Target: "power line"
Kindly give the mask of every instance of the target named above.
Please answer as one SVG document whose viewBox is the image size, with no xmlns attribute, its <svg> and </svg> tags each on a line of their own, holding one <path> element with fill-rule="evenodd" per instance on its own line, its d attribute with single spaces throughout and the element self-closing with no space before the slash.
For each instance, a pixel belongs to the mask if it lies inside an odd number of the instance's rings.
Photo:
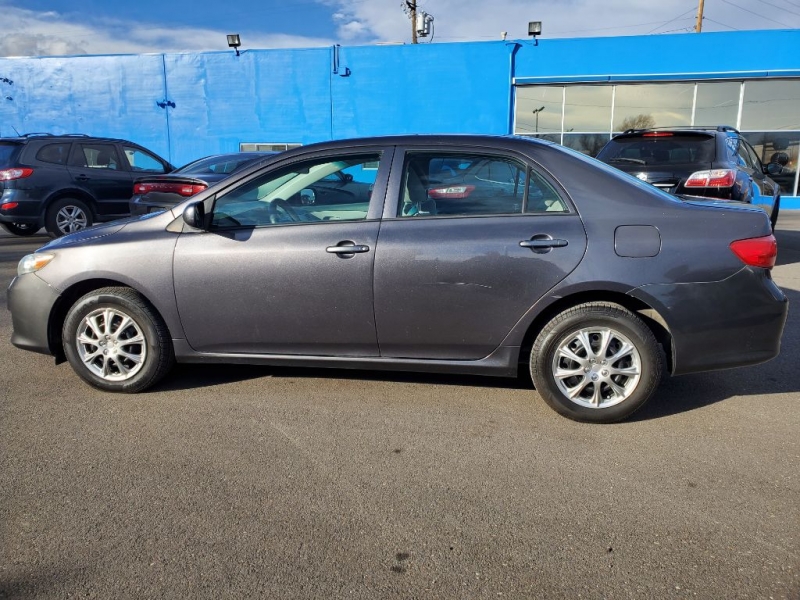
<svg viewBox="0 0 800 600">
<path fill-rule="evenodd" d="M 665 22 L 651 30 L 652 31 L 646 32 L 649 34 L 654 32 L 662 27 L 680 19 L 686 15 L 694 11 L 694 6 L 687 11 L 670 20 Z"/>
<path fill-rule="evenodd" d="M 667 24 L 672 21 L 663 22 L 659 21 L 650 22 L 611 27 L 583 29 L 581 30 L 554 31 L 553 33 L 559 34 L 570 33 L 579 33 L 597 31 L 611 30 L 629 28 L 640 27 L 648 25 L 659 24 L 659 27 Z M 692 9 L 688 12 L 691 12 L 695 9 Z"/>
<path fill-rule="evenodd" d="M 782 26 L 782 27 L 786 27 L 786 23 L 776 21 L 765 16 L 750 10 L 742 7 L 728 0 L 722 0 L 722 2 L 749 13 L 764 19 Z"/>
<path fill-rule="evenodd" d="M 790 13 L 795 15 L 800 16 L 800 13 L 796 12 L 772 3 L 765 0 L 757 0 L 760 2 L 767 5 L 777 8 L 782 11 Z"/>
<path fill-rule="evenodd" d="M 728 28 L 732 30 L 739 31 L 741 30 L 721 22 L 715 20 L 708 17 L 704 17 L 704 20 L 710 21 L 711 22 Z"/>
</svg>

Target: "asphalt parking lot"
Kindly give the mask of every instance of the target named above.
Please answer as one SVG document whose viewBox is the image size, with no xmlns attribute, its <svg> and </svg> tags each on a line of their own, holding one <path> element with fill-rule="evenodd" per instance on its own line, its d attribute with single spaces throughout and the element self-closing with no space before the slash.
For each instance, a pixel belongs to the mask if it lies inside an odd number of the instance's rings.
<svg viewBox="0 0 800 600">
<path fill-rule="evenodd" d="M 779 257 L 773 276 L 793 302 L 779 358 L 758 367 L 675 378 L 664 383 L 653 401 L 627 422 L 609 426 L 574 424 L 551 411 L 525 381 L 409 374 L 214 366 L 181 366 L 151 393 L 134 396 L 110 395 L 85 386 L 66 364 L 12 348 L 4 293 L 0 301 L 0 598 L 800 598 L 800 378 L 796 364 L 800 346 L 800 215 L 783 212 L 778 225 Z M 0 285 L 8 286 L 20 257 L 47 241 L 45 237 L 16 238 L 0 233 Z"/>
</svg>

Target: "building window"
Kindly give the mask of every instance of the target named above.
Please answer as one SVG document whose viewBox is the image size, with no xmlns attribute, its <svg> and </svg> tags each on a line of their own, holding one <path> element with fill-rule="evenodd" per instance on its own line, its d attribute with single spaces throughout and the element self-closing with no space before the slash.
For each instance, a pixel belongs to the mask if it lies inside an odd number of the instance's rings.
<svg viewBox="0 0 800 600">
<path fill-rule="evenodd" d="M 800 151 L 800 79 L 762 79 L 742 81 L 713 81 L 653 83 L 550 85 L 530 85 L 516 87 L 515 134 L 556 141 L 594 157 L 613 134 L 632 128 L 729 125 L 738 128 L 753 147 L 764 165 L 772 164 L 771 175 L 781 186 L 783 195 L 798 195 L 798 155 Z"/>
<path fill-rule="evenodd" d="M 239 143 L 239 151 L 242 152 L 276 151 L 284 151 L 302 146 L 302 144 L 296 143 Z"/>
</svg>

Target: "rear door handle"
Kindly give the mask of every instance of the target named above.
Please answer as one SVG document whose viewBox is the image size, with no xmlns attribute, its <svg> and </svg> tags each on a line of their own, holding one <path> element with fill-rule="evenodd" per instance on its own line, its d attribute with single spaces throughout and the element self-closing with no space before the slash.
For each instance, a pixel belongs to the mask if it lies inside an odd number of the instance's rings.
<svg viewBox="0 0 800 600">
<path fill-rule="evenodd" d="M 87 176 L 82 174 L 75 177 L 76 180 L 79 181 L 86 181 L 90 180 L 90 177 Z"/>
<path fill-rule="evenodd" d="M 342 255 L 368 252 L 370 250 L 369 246 L 365 245 L 354 244 L 350 243 L 352 244 L 342 245 L 330 246 L 326 248 L 326 252 L 334 254 Z"/>
</svg>

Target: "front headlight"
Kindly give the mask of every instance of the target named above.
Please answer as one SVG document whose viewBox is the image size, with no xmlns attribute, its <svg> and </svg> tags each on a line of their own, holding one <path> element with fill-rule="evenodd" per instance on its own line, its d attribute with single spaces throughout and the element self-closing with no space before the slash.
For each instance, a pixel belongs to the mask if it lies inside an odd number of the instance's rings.
<svg viewBox="0 0 800 600">
<path fill-rule="evenodd" d="M 51 262 L 55 258 L 55 254 L 49 253 L 35 253 L 24 256 L 19 262 L 17 270 L 18 275 L 35 272 L 41 269 Z"/>
</svg>

